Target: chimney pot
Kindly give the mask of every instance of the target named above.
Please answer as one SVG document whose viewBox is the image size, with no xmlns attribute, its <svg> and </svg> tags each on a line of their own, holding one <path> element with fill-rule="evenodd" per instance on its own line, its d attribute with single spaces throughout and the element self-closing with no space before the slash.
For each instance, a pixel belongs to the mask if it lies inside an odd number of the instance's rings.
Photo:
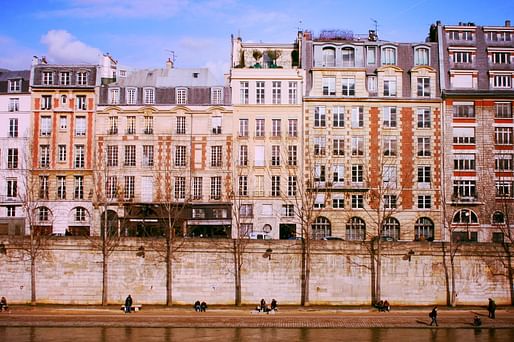
<svg viewBox="0 0 514 342">
<path fill-rule="evenodd" d="M 511 25 L 511 21 L 509 20 L 505 20 L 505 27 L 510 27 Z"/>
</svg>

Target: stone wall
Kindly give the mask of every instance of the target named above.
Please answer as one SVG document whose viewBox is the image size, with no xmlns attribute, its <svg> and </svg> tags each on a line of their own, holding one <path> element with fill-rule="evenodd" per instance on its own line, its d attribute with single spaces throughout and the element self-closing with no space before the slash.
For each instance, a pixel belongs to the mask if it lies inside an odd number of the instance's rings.
<svg viewBox="0 0 514 342">
<path fill-rule="evenodd" d="M 101 304 L 102 284 L 102 254 L 89 240 L 63 237 L 51 241 L 37 265 L 36 286 L 38 303 L 72 304 Z M 393 305 L 425 305 L 446 303 L 446 290 L 441 243 L 388 243 L 383 243 L 382 280 L 382 298 L 388 299 Z M 176 252 L 173 264 L 173 302 L 179 304 L 190 304 L 198 299 L 213 304 L 234 304 L 233 256 L 230 249 L 230 240 L 201 240 L 187 239 Z M 310 297 L 311 304 L 341 305 L 366 305 L 370 303 L 370 259 L 366 248 L 361 243 L 340 241 L 314 241 L 313 246 Z M 262 297 L 269 301 L 275 297 L 280 304 L 300 304 L 300 241 L 269 241 L 247 240 L 242 277 L 242 301 L 248 304 L 257 303 Z M 151 304 L 164 304 L 166 297 L 166 270 L 161 253 L 152 248 L 155 244 L 150 240 L 127 238 L 112 255 L 109 262 L 109 303 L 122 303 L 127 294 L 131 293 L 136 303 Z M 488 296 L 495 298 L 498 304 L 507 304 L 511 301 L 507 277 L 492 275 L 504 270 L 500 259 L 501 245 L 471 243 L 462 245 L 456 258 L 458 304 L 486 304 Z M 0 266 L 1 272 L 0 295 L 7 297 L 10 303 L 30 303 L 30 261 L 20 259 L 22 252 L 17 248 L 16 239 L 0 241 L 6 245 L 6 254 L 0 254 Z M 145 248 L 145 257 L 136 255 L 141 245 Z M 273 250 L 270 258 L 263 255 L 268 247 Z M 414 253 L 409 262 L 407 254 L 411 249 Z"/>
</svg>

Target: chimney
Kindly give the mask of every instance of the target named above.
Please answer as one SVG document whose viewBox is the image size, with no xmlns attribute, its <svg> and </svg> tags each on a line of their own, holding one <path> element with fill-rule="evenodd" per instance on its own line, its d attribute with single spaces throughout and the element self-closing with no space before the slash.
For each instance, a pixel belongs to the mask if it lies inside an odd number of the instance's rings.
<svg viewBox="0 0 514 342">
<path fill-rule="evenodd" d="M 509 20 L 505 20 L 505 27 L 510 27 L 511 25 L 511 21 Z"/>
<path fill-rule="evenodd" d="M 39 60 L 38 56 L 33 56 L 32 61 L 31 65 L 32 64 L 34 66 L 39 64 Z"/>
<path fill-rule="evenodd" d="M 173 60 L 172 62 L 171 58 L 167 58 L 169 59 L 166 62 L 166 69 L 173 69 Z"/>
<path fill-rule="evenodd" d="M 42 56 L 40 62 L 42 64 L 48 64 L 46 58 L 46 56 Z"/>
</svg>

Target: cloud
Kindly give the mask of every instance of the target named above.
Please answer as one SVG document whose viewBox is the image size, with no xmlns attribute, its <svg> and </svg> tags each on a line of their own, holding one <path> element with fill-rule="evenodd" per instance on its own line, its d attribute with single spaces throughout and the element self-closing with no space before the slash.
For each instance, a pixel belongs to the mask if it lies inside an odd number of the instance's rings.
<svg viewBox="0 0 514 342">
<path fill-rule="evenodd" d="M 102 53 L 99 49 L 89 46 L 80 41 L 68 32 L 63 30 L 51 30 L 41 38 L 41 43 L 47 46 L 47 56 L 49 61 L 53 63 L 64 64 L 95 64 L 99 63 L 99 60 Z"/>
</svg>

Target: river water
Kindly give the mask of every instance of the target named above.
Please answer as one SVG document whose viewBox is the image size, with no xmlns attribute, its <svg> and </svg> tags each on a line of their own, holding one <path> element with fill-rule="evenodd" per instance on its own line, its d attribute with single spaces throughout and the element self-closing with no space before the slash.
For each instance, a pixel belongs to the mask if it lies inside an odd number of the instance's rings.
<svg viewBox="0 0 514 342">
<path fill-rule="evenodd" d="M 336 328 L 332 329 L 310 328 L 141 328 L 121 327 L 117 328 L 107 327 L 0 327 L 0 341 L 5 342 L 99 342 L 144 342 L 157 341 L 161 342 L 182 341 L 264 342 L 268 341 L 279 342 L 295 342 L 318 341 L 322 342 L 339 341 L 353 341 L 407 342 L 426 341 L 434 342 L 459 341 L 471 342 L 480 341 L 506 341 L 510 342 L 514 341 L 514 329 L 446 329 L 442 328 L 434 329 L 427 328 L 417 329 L 410 329 L 406 328 L 396 329 L 377 328 L 349 329 Z"/>
</svg>

